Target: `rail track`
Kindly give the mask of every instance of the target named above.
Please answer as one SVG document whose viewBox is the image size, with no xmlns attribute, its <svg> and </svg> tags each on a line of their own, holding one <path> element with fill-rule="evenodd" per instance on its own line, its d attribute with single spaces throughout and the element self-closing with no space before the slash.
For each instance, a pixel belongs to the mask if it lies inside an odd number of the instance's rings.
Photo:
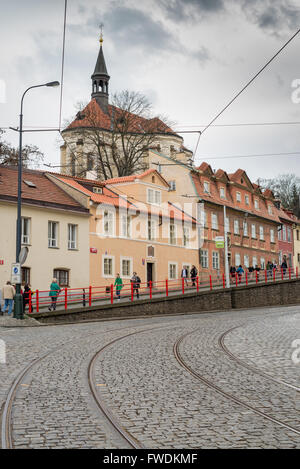
<svg viewBox="0 0 300 469">
<path fill-rule="evenodd" d="M 258 368 L 251 365 L 237 357 L 227 348 L 225 344 L 225 340 L 226 336 L 230 334 L 233 331 L 239 328 L 243 327 L 243 325 L 239 325 L 241 326 L 236 326 L 228 330 L 221 335 L 218 340 L 219 345 L 225 354 L 231 359 L 243 367 L 248 369 L 254 373 L 259 375 L 278 384 L 280 384 L 292 389 L 300 393 L 300 387 L 291 384 L 283 380 L 274 377 Z"/>
<path fill-rule="evenodd" d="M 272 422 L 300 436 L 300 429 L 286 423 L 266 413 L 261 411 L 253 406 L 226 391 L 193 369 L 190 365 L 186 363 L 182 356 L 180 352 L 180 346 L 184 339 L 190 335 L 194 334 L 196 331 L 186 333 L 179 338 L 175 343 L 173 347 L 173 352 L 176 359 L 179 364 L 191 375 L 196 379 L 226 398 L 239 405 Z"/>
<path fill-rule="evenodd" d="M 56 347 L 40 357 L 34 360 L 21 370 L 21 371 L 16 377 L 8 392 L 2 411 L 1 418 L 1 449 L 14 449 L 13 434 L 13 419 L 12 412 L 15 398 L 19 388 L 26 377 L 38 363 L 40 363 L 52 354 L 60 350 L 74 341 L 73 339 L 57 347 Z M 88 382 L 94 399 L 99 408 L 119 435 L 128 443 L 131 448 L 143 448 L 143 445 L 136 440 L 120 423 L 98 395 L 94 380 L 94 367 L 96 360 L 103 351 L 118 341 L 122 340 L 133 335 L 152 330 L 157 328 L 154 328 L 132 332 L 113 340 L 96 352 L 90 362 L 88 368 Z M 128 326 L 124 328 L 118 328 L 98 333 L 99 331 L 89 335 L 89 337 L 110 332 L 115 332 L 132 328 L 132 326 Z"/>
</svg>

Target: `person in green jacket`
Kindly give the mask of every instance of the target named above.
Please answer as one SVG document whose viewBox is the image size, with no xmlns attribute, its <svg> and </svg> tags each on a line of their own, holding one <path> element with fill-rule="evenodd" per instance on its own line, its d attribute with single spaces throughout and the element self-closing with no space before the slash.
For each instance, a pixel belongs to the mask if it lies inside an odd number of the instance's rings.
<svg viewBox="0 0 300 469">
<path fill-rule="evenodd" d="M 120 274 L 118 273 L 116 278 L 115 281 L 114 285 L 116 288 L 116 294 L 118 298 L 118 301 L 120 301 L 120 294 L 123 287 L 123 282 L 121 278 L 120 279 Z"/>
<path fill-rule="evenodd" d="M 56 310 L 56 306 L 57 298 L 61 290 L 60 287 L 57 282 L 57 279 L 54 278 L 50 286 L 50 291 L 49 295 L 51 298 L 52 303 L 51 304 L 48 308 L 49 311 L 53 310 L 54 311 Z"/>
</svg>

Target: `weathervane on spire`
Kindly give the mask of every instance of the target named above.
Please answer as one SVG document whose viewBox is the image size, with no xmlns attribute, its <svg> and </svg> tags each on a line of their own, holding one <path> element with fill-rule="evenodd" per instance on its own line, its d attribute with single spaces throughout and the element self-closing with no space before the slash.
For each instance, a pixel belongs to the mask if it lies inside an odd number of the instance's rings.
<svg viewBox="0 0 300 469">
<path fill-rule="evenodd" d="M 103 28 L 104 26 L 102 22 L 100 25 L 100 32 L 101 30 L 100 37 L 100 43 L 102 47 L 103 41 Z"/>
</svg>

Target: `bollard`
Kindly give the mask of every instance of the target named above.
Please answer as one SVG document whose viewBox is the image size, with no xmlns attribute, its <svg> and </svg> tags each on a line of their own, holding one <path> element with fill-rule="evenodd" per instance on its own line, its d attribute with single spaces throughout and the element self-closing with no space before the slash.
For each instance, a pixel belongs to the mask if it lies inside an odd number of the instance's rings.
<svg viewBox="0 0 300 469">
<path fill-rule="evenodd" d="M 197 292 L 199 292 L 199 278 L 197 275 L 196 282 L 197 288 Z"/>
<path fill-rule="evenodd" d="M 68 297 L 67 288 L 65 288 L 65 310 L 67 310 L 67 301 Z"/>
<path fill-rule="evenodd" d="M 32 313 L 32 298 L 31 289 L 29 292 L 29 313 Z"/>
<path fill-rule="evenodd" d="M 248 286 L 248 273 L 246 270 L 246 286 Z"/>
<path fill-rule="evenodd" d="M 166 297 L 170 296 L 169 295 L 168 283 L 168 279 L 166 279 Z"/>
<path fill-rule="evenodd" d="M 184 287 L 184 278 L 182 278 L 182 294 L 186 293 L 185 292 Z"/>
<path fill-rule="evenodd" d="M 291 268 L 289 268 L 289 280 L 291 280 Z"/>
<path fill-rule="evenodd" d="M 223 272 L 222 276 L 223 280 L 223 287 L 225 290 L 225 276 Z"/>
<path fill-rule="evenodd" d="M 134 297 L 133 282 L 132 284 L 131 282 L 131 300 L 133 303 Z"/>
<path fill-rule="evenodd" d="M 210 290 L 214 289 L 213 288 L 212 281 L 212 277 L 210 274 Z"/>
<path fill-rule="evenodd" d="M 265 283 L 267 283 L 267 270 L 265 270 Z"/>
<path fill-rule="evenodd" d="M 276 279 L 276 271 L 277 270 L 273 269 L 273 280 L 275 283 Z"/>
<path fill-rule="evenodd" d="M 258 282 L 258 273 L 256 269 L 255 273 L 256 271 L 256 285 Z"/>
<path fill-rule="evenodd" d="M 152 299 L 152 281 L 149 282 L 150 294 L 150 299 Z"/>
<path fill-rule="evenodd" d="M 236 288 L 238 285 L 238 276 L 236 272 L 235 276 L 236 280 Z"/>
</svg>

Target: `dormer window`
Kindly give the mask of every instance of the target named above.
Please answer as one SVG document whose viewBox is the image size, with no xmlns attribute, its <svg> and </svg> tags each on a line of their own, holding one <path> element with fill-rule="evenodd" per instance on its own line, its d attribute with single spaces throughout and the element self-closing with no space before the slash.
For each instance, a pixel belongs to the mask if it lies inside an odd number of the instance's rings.
<svg viewBox="0 0 300 469">
<path fill-rule="evenodd" d="M 268 213 L 271 215 L 273 215 L 273 209 L 272 205 L 268 205 Z"/>
<path fill-rule="evenodd" d="M 236 192 L 236 200 L 237 202 L 241 202 L 241 193 L 240 192 Z"/>
<path fill-rule="evenodd" d="M 223 200 L 224 199 L 226 198 L 225 189 L 226 188 L 222 187 L 220 189 L 220 196 Z"/>
<path fill-rule="evenodd" d="M 103 188 L 101 187 L 93 187 L 93 193 L 99 194 L 103 194 Z"/>
<path fill-rule="evenodd" d="M 254 202 L 254 206 L 256 210 L 259 210 L 259 203 L 258 199 L 255 199 Z"/>
<path fill-rule="evenodd" d="M 245 195 L 245 203 L 248 207 L 249 205 L 249 196 L 247 195 Z"/>
<path fill-rule="evenodd" d="M 210 194 L 210 186 L 209 182 L 205 181 L 204 184 L 204 192 L 208 194 Z"/>
</svg>

